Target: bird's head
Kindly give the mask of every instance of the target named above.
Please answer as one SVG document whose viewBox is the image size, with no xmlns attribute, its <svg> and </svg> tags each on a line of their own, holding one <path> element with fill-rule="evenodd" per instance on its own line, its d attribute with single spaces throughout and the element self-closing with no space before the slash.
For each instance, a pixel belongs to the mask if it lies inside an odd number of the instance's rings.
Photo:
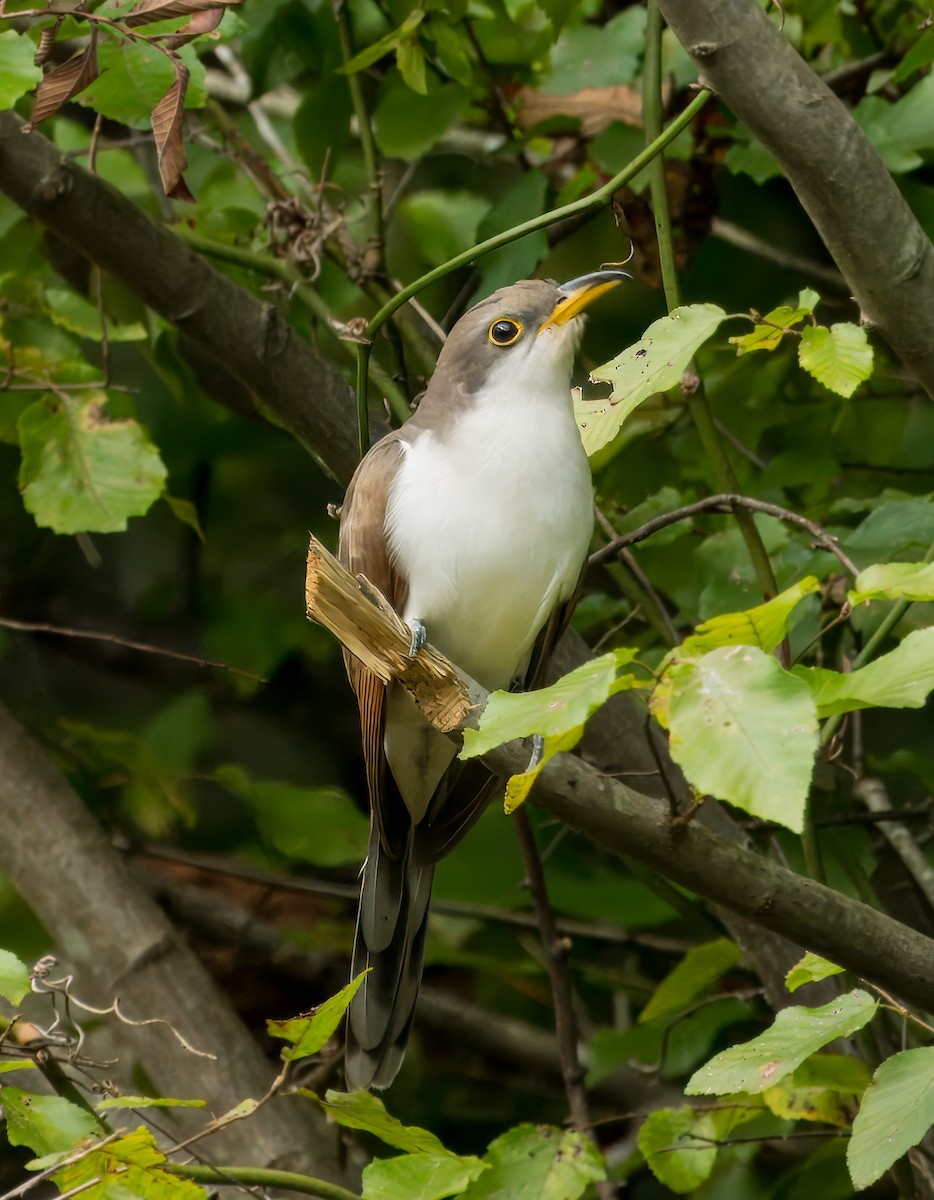
<svg viewBox="0 0 934 1200">
<path fill-rule="evenodd" d="M 448 396 L 456 389 L 472 395 L 494 382 L 507 389 L 513 380 L 527 388 L 568 387 L 573 360 L 583 329 L 582 311 L 595 299 L 631 276 L 620 270 L 600 270 L 561 284 L 543 280 L 524 280 L 498 290 L 469 310 L 453 327 L 439 357 L 426 400 L 435 392 Z"/>
</svg>

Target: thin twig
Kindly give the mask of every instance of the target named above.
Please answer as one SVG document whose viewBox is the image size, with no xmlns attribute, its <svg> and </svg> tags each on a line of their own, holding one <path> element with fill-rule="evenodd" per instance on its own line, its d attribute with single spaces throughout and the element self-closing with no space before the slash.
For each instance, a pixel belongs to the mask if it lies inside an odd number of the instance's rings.
<svg viewBox="0 0 934 1200">
<path fill-rule="evenodd" d="M 268 683 L 268 679 L 246 670 L 218 661 L 206 659 L 161 647 L 124 638 L 114 634 L 92 631 L 81 630 L 44 623 L 26 622 L 0 616 L 0 626 L 25 632 L 38 633 L 109 643 L 128 649 L 170 658 L 191 663 L 198 666 L 225 670 L 262 684 Z"/>
<path fill-rule="evenodd" d="M 835 555 L 844 567 L 854 578 L 858 576 L 859 569 L 838 545 L 835 539 L 818 524 L 786 508 L 736 493 L 721 493 L 671 511 L 652 519 L 630 533 L 621 535 L 589 557 L 589 565 L 593 566 L 607 561 L 628 547 L 677 522 L 704 512 L 744 509 L 765 514 L 780 520 L 795 524 L 807 530 L 821 548 Z"/>
</svg>

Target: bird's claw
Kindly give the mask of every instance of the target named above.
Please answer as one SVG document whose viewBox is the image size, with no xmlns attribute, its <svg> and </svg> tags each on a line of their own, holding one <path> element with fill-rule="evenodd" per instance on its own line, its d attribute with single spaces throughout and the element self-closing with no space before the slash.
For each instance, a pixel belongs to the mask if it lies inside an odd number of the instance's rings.
<svg viewBox="0 0 934 1200">
<path fill-rule="evenodd" d="M 411 639 L 409 649 L 409 657 L 414 659 L 417 655 L 418 651 L 425 643 L 427 639 L 426 629 L 423 623 L 417 619 L 413 619 L 408 622 L 411 633 Z"/>
</svg>

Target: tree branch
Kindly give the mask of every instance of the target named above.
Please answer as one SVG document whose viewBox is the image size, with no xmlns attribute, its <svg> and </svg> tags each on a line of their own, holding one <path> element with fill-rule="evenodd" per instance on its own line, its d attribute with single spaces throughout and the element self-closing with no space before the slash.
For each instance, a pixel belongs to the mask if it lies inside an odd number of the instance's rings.
<svg viewBox="0 0 934 1200">
<path fill-rule="evenodd" d="M 881 913 L 726 840 L 695 821 L 674 828 L 666 802 L 650 798 L 601 773 L 574 755 L 560 754 L 545 767 L 532 794 L 533 801 L 609 850 L 643 863 L 666 878 L 897 993 L 904 1000 L 926 1009 L 934 1003 L 934 941 Z M 450 694 L 458 695 L 468 712 L 454 727 L 438 719 L 438 698 L 429 694 L 420 660 L 425 649 L 413 660 L 406 657 L 410 633 L 388 605 L 378 610 L 366 597 L 366 586 L 331 559 L 326 572 L 318 573 L 315 565 L 331 555 L 314 541 L 306 587 L 307 612 L 347 645 L 354 638 L 364 620 L 358 610 L 368 605 L 374 612 L 366 622 L 372 638 L 366 652 L 366 666 L 405 685 L 435 727 L 456 736 L 475 724 L 486 698 L 481 688 L 450 663 L 436 690 L 445 695 L 444 712 L 451 714 Z M 490 769 L 503 776 L 523 772 L 529 763 L 527 745 L 514 741 L 483 756 Z M 444 659 L 432 651 L 433 671 Z"/>
<path fill-rule="evenodd" d="M 874 325 L 929 394 L 934 397 L 934 321 L 930 301 L 934 285 L 934 249 L 878 155 L 843 104 L 801 58 L 754 0 L 657 0 L 668 24 L 697 65 L 704 84 L 712 87 L 776 158 L 859 304 L 866 320 Z"/>
</svg>

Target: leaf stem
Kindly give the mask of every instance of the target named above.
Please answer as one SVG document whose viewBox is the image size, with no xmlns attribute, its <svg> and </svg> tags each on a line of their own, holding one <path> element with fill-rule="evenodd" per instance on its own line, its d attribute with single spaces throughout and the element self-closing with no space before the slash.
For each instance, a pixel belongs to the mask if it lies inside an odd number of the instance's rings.
<svg viewBox="0 0 934 1200">
<path fill-rule="evenodd" d="M 225 1166 L 221 1167 L 167 1162 L 162 1168 L 168 1172 L 203 1184 L 227 1184 L 234 1183 L 287 1190 L 316 1197 L 320 1200 L 360 1200 L 359 1195 L 338 1185 L 294 1172 L 249 1166 Z"/>
</svg>

